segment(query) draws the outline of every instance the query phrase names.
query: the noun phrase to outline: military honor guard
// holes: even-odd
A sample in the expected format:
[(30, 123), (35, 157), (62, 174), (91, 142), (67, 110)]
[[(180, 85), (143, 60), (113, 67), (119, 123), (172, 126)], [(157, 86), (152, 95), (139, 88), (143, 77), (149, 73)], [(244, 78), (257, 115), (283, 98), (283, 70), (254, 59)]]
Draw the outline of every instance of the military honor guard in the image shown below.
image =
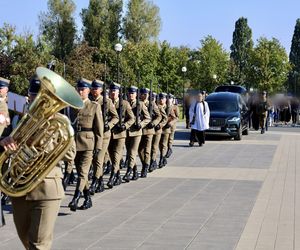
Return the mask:
[[(146, 127), (149, 122), (151, 121), (149, 113), (147, 108), (144, 103), (139, 100), (139, 91), (137, 87), (133, 86), (128, 88), (128, 101), (130, 105), (135, 116), (135, 121), (133, 125), (128, 129), (127, 134), (126, 143), (126, 147), (127, 155), (126, 153), (127, 165), (127, 169), (126, 173), (123, 178), (124, 182), (129, 182), (131, 173), (133, 174), (132, 181), (138, 179), (138, 174), (136, 162), (136, 158), (142, 135), (142, 129)], [(145, 173), (145, 168), (141, 170)]]
[(117, 111), (119, 118), (118, 123), (113, 127), (112, 132), (112, 137), (108, 149), (109, 153), (112, 163), (112, 169), (109, 180), (107, 184), (108, 187), (111, 188), (116, 185), (120, 185), (122, 181), (120, 174), (120, 162), (123, 156), (125, 141), (127, 134), (127, 130), (133, 125), (135, 121), (135, 117), (133, 113), (132, 109), (128, 101), (124, 100), (122, 95), (121, 86), (115, 82), (110, 85), (110, 97)]
[(142, 101), (147, 108), (151, 119), (151, 120), (145, 128), (143, 128), (141, 141), (139, 147), (138, 151), (140, 159), (142, 163), (142, 167), (141, 176), (143, 178), (147, 177), (147, 173), (149, 170), (151, 159), (152, 140), (154, 135), (155, 135), (155, 128), (160, 122), (162, 118), (161, 114), (158, 107), (153, 99), (153, 95), (150, 91), (150, 90), (146, 88), (142, 88), (140, 91), (140, 95), (141, 103)]
[(103, 119), (104, 127), (104, 133), (103, 140), (102, 149), (99, 154), (95, 155), (93, 159), (94, 177), (93, 175), (92, 183), (90, 187), (90, 193), (93, 195), (96, 191), (96, 193), (104, 191), (103, 170), (104, 163), (107, 153), (109, 144), (111, 137), (111, 129), (118, 123), (119, 119), (117, 111), (115, 107), (112, 102), (104, 92), (102, 96), (103, 88), (104, 86), (106, 90), (106, 87), (104, 82), (96, 79), (92, 82), (91, 89), (91, 94), (90, 99), (93, 101), (98, 102), (101, 107)]
[[(161, 138), (162, 132), (162, 128), (167, 124), (168, 120), (168, 116), (165, 109), (166, 99), (166, 94), (164, 93), (160, 93), (158, 96), (158, 101), (157, 105), (161, 115), (161, 119), (159, 123), (154, 127), (155, 133), (153, 137), (152, 143), (151, 156), (151, 160), (150, 164), (149, 171), (150, 172), (154, 171), (158, 166), (156, 159), (157, 159), (157, 155), (159, 151), (159, 146)], [(154, 97), (155, 98), (156, 98), (155, 94)]]
[(85, 106), (80, 110), (70, 109), (70, 117), (75, 131), (76, 151), (75, 164), (78, 177), (77, 183), (73, 199), (69, 204), (71, 211), (76, 211), (78, 207), (78, 202), (83, 192), (84, 198), (84, 202), (80, 209), (84, 210), (92, 207), (92, 201), (90, 196), (88, 178), (89, 171), (93, 158), (98, 158), (102, 148), (104, 127), (101, 106), (98, 102), (92, 101), (88, 98), (90, 91), (91, 83), (89, 80), (82, 78), (77, 82), (76, 89), (80, 96)]

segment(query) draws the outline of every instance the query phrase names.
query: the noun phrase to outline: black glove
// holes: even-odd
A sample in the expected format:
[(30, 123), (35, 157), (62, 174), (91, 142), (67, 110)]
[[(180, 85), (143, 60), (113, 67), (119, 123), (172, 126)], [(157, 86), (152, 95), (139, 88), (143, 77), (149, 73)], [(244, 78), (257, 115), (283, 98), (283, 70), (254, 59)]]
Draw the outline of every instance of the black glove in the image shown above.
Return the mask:
[(110, 129), (108, 124), (105, 124), (104, 127), (104, 132), (110, 131), (108, 130)]
[(155, 130), (157, 131), (158, 129), (159, 131), (161, 127), (159, 123), (158, 125), (155, 126)]
[(123, 124), (118, 124), (118, 129), (121, 133), (122, 132), (126, 130), (126, 128), (125, 124), (121, 123)]
[(135, 124), (134, 127), (134, 129), (138, 131), (139, 130), (142, 128), (141, 124)]
[(154, 128), (154, 125), (151, 121), (149, 124), (148, 122), (147, 128), (151, 129)]
[(170, 128), (171, 126), (168, 124), (167, 124), (163, 127), (166, 129)]
[(100, 149), (95, 149), (93, 153), (93, 158), (97, 157), (100, 153)]

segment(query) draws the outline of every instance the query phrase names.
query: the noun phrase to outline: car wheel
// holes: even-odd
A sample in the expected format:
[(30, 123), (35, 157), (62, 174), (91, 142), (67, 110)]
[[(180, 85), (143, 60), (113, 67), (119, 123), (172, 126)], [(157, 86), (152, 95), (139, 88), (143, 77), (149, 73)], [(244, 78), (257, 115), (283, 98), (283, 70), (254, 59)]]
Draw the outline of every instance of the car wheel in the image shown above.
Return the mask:
[(234, 137), (234, 140), (241, 140), (242, 138), (242, 128), (240, 127), (237, 132), (239, 133)]

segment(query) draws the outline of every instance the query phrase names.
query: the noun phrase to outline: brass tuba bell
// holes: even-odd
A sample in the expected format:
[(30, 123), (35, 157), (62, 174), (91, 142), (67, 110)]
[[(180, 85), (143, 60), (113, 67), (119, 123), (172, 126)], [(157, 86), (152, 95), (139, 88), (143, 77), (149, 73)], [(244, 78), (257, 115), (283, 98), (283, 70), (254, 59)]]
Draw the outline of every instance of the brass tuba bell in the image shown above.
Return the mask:
[(24, 115), (20, 122), (10, 136), (14, 139), (18, 147), (16, 151), (9, 151), (3, 152), (0, 156), (0, 190), (10, 196), (15, 197), (23, 196), (32, 190), (43, 180), (62, 158), (71, 146), (71, 139), (75, 135), (68, 118), (56, 112), (68, 106), (78, 109), (83, 108), (83, 102), (78, 94), (72, 86), (60, 76), (52, 71), (43, 67), (38, 67), (36, 73), (41, 82), (40, 90), (34, 101), (31, 105), (28, 113)]

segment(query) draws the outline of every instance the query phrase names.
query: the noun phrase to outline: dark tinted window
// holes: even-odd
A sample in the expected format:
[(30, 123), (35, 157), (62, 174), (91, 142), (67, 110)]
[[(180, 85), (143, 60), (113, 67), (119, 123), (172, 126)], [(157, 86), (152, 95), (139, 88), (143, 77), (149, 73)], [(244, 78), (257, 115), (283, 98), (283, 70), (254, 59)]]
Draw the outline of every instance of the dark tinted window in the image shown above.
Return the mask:
[(229, 112), (236, 112), (240, 109), (238, 109), (238, 104), (234, 102), (216, 101), (207, 101), (209, 106), (210, 111), (214, 111)]

